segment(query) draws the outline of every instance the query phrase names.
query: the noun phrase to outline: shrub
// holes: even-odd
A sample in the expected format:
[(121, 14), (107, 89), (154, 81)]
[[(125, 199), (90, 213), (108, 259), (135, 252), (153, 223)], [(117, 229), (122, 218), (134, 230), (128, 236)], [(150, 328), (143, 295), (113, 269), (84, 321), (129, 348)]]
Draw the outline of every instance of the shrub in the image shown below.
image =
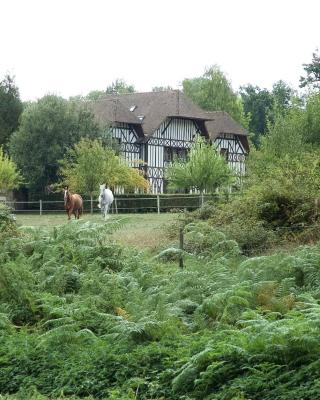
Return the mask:
[(5, 233), (9, 234), (13, 234), (16, 230), (16, 221), (15, 217), (7, 206), (1, 203), (0, 204), (0, 235)]
[(213, 201), (208, 200), (210, 201), (205, 202), (202, 207), (201, 207), (195, 211), (194, 211), (193, 215), (198, 219), (203, 220), (207, 220), (215, 216), (216, 210), (217, 201)]
[(227, 225), (222, 229), (226, 236), (236, 241), (244, 254), (246, 255), (250, 255), (265, 251), (281, 241), (277, 236), (275, 232), (270, 229), (268, 229), (263, 226), (263, 222), (259, 221), (253, 220), (238, 219)]

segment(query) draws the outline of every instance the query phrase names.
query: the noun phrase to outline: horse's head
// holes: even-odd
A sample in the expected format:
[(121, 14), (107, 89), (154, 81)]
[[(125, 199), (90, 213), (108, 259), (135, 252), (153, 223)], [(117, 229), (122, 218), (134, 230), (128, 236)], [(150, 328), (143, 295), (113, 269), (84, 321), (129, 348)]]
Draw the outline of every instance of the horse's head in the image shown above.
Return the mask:
[(69, 191), (69, 187), (67, 186), (65, 186), (64, 189), (64, 205), (66, 206), (70, 193)]
[(106, 184), (103, 184), (99, 186), (100, 192), (100, 197), (103, 196), (105, 188), (106, 188)]

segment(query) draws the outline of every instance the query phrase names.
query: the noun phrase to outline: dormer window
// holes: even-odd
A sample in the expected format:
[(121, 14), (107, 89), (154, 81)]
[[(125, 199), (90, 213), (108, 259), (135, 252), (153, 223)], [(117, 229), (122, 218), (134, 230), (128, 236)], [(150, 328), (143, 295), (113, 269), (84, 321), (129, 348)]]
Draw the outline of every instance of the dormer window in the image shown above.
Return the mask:
[(134, 111), (137, 107), (138, 106), (134, 105), (130, 107), (130, 111), (133, 112), (134, 112)]

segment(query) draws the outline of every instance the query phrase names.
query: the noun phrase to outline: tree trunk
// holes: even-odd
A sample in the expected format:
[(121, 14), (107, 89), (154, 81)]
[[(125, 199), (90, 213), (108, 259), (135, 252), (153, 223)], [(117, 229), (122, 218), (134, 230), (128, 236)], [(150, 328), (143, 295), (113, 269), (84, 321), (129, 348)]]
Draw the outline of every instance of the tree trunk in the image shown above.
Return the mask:
[(201, 207), (203, 207), (204, 203), (204, 190), (202, 190), (201, 193)]

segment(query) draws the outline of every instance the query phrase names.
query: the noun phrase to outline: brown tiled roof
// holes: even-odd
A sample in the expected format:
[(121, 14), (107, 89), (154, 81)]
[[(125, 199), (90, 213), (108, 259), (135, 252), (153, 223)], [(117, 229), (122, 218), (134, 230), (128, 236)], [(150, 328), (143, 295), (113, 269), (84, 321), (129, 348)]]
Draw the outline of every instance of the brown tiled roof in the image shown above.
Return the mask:
[(233, 134), (241, 136), (247, 136), (247, 131), (238, 123), (226, 112), (222, 111), (214, 111), (212, 112), (207, 112), (205, 113), (211, 120), (205, 122), (209, 135), (213, 139), (223, 134)]
[(238, 123), (226, 112), (222, 111), (215, 111), (211, 112), (205, 112), (211, 119), (211, 120), (204, 122), (210, 138), (214, 141), (218, 136), (222, 136), (224, 134), (231, 134), (239, 136), (239, 139), (243, 146), (246, 152), (249, 153), (250, 149), (247, 135), (248, 135), (247, 131)]
[[(207, 115), (199, 107), (193, 104), (182, 92), (175, 90), (170, 91), (153, 92), (139, 93), (135, 93), (116, 95), (110, 95), (105, 97), (105, 99), (97, 101), (94, 106), (94, 112), (102, 117), (106, 120), (112, 112), (106, 110), (102, 110), (103, 107), (107, 108), (113, 101), (117, 101), (135, 120), (142, 124), (143, 133), (147, 136), (151, 136), (154, 132), (167, 117), (177, 117), (205, 121), (211, 118)], [(121, 122), (133, 123), (127, 118)]]
[(136, 124), (141, 125), (141, 121), (128, 109), (117, 99), (106, 98), (104, 99), (100, 99), (91, 103), (90, 104), (93, 112), (97, 120), (101, 123), (116, 122), (120, 122), (132, 124)]
[(151, 136), (155, 131), (167, 117), (177, 117), (198, 120), (205, 134), (208, 132), (209, 136), (212, 140), (224, 134), (231, 134), (238, 135), (244, 147), (248, 152), (249, 148), (246, 130), (239, 125), (228, 113), (222, 111), (208, 112), (203, 111), (181, 92), (177, 90), (171, 90), (167, 91), (138, 93), (133, 93), (117, 95), (108, 95), (104, 98), (91, 103), (93, 111), (98, 121), (103, 123), (114, 122), (122, 122), (131, 124), (135, 124), (140, 136)]

